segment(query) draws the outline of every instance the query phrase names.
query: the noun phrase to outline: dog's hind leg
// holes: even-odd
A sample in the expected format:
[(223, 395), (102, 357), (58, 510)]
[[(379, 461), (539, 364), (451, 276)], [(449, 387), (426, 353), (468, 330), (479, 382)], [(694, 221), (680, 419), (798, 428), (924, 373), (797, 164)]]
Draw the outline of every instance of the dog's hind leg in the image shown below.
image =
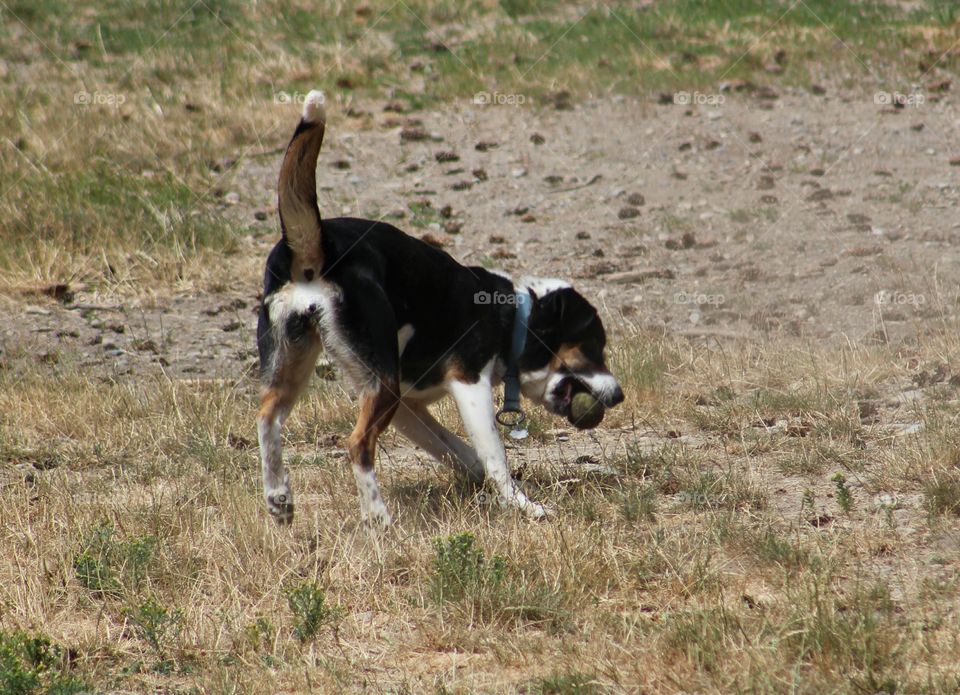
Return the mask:
[(482, 483), (485, 476), (484, 466), (477, 454), (467, 443), (441, 425), (430, 413), (424, 404), (404, 399), (401, 403), (393, 420), (394, 427), (405, 437), (418, 446), (435, 459), (450, 466), (458, 474), (476, 483)]
[(359, 493), (362, 519), (374, 529), (381, 529), (390, 525), (391, 518), (380, 492), (374, 469), (377, 439), (389, 425), (397, 409), (399, 402), (399, 381), (391, 379), (386, 381), (382, 380), (362, 392), (360, 399), (360, 410), (357, 422), (348, 439), (348, 451)]
[(269, 511), (280, 524), (287, 524), (292, 521), (294, 512), (293, 496), (282, 458), (281, 426), (307, 385), (322, 347), (315, 311), (293, 314), (280, 313), (279, 324), (271, 321), (269, 314), (272, 303), (268, 302), (262, 307), (258, 333), (258, 341), (261, 357), (261, 368), (265, 383), (257, 420), (265, 501)]

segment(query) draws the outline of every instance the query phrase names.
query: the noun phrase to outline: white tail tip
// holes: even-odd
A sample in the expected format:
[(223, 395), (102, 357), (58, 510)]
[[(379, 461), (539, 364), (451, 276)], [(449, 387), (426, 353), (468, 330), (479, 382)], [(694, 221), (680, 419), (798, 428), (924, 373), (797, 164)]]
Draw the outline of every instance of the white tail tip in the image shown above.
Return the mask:
[(311, 90), (306, 97), (303, 106), (302, 119), (308, 123), (318, 123), (325, 122), (326, 115), (325, 108), (325, 95), (322, 91), (316, 90)]

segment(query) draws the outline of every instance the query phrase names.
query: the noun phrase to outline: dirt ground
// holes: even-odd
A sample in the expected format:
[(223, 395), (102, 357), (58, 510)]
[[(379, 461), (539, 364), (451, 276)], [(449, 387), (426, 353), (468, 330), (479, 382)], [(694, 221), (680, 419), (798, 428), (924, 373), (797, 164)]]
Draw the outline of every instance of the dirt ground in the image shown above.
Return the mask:
[[(684, 335), (761, 340), (774, 333), (811, 340), (905, 342), (956, 316), (958, 291), (954, 280), (958, 249), (956, 140), (959, 116), (950, 98), (899, 109), (877, 103), (875, 97), (828, 90), (820, 96), (799, 90), (761, 97), (721, 92), (722, 104), (687, 106), (618, 98), (591, 101), (567, 110), (520, 111), (508, 105), (474, 105), (408, 116), (382, 112), (383, 104), (353, 105), (350, 118), (334, 107), (318, 174), (322, 214), (382, 218), (441, 245), (462, 262), (501, 268), (517, 277), (535, 275), (569, 278), (598, 304), (613, 335), (632, 326)], [(244, 159), (218, 183), (218, 191), (245, 242), (236, 263), (225, 269), (222, 292), (149, 295), (141, 299), (100, 297), (80, 290), (67, 302), (34, 301), (10, 307), (15, 319), (0, 328), (1, 343), (74, 356), (83, 366), (116, 375), (155, 369), (190, 377), (233, 376), (255, 365), (254, 333), (262, 261), (278, 235), (275, 211), (275, 181), (280, 151)], [(420, 131), (423, 141), (403, 140), (401, 131)]]

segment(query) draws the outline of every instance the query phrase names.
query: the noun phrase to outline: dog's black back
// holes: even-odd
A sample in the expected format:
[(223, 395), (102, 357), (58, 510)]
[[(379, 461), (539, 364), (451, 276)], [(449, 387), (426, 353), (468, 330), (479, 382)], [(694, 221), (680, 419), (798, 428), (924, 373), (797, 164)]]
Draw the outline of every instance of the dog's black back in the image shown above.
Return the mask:
[[(458, 367), (466, 376), (478, 374), (491, 357), (508, 353), (513, 311), (506, 303), (478, 302), (477, 297), (509, 296), (514, 290), (512, 282), (479, 266), (463, 266), (443, 251), (406, 234), (388, 223), (354, 218), (327, 218), (321, 223), (324, 266), (319, 278), (340, 289), (339, 325), (358, 349), (383, 343), (380, 336), (388, 326), (392, 334), (386, 344), (395, 344), (397, 329), (411, 325), (414, 334), (403, 351), (399, 367), (401, 380), (422, 390), (440, 383), (449, 364), (448, 358), (455, 353)], [(284, 240), (279, 241), (269, 255), (264, 281), (264, 300), (290, 282), (291, 251)], [(377, 372), (390, 367), (389, 359), (374, 348), (361, 357)], [(262, 363), (267, 363), (264, 352), (271, 352), (269, 327), (264, 316), (258, 328)]]

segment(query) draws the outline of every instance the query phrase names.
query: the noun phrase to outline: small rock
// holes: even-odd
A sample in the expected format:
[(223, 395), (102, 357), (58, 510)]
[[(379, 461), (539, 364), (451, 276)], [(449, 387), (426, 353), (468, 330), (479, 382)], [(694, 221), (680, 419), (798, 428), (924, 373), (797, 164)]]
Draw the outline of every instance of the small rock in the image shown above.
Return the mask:
[(429, 233), (422, 235), (421, 240), (429, 245), (433, 246), (437, 248), (441, 248), (446, 245), (441, 239)]
[(526, 223), (531, 223), (536, 221), (536, 217), (531, 213), (527, 213), (521, 217), (521, 222)]
[(692, 248), (696, 245), (696, 238), (693, 232), (685, 232), (679, 240), (675, 239), (670, 239), (665, 242), (665, 247), (670, 250), (686, 250)]
[(530, 141), (535, 145), (541, 145), (545, 143), (545, 138), (538, 133), (535, 133), (530, 136)]
[(224, 202), (229, 205), (237, 205), (240, 201), (240, 194), (235, 191), (231, 191), (226, 193), (224, 197)]
[(822, 202), (834, 198), (834, 193), (829, 189), (823, 188), (825, 189), (819, 189), (815, 191), (809, 196), (806, 199), (807, 202)]
[(454, 152), (450, 151), (442, 151), (435, 154), (435, 160), (439, 163), (443, 163), (459, 161), (460, 158), (459, 155)]
[(346, 170), (351, 168), (351, 164), (348, 160), (342, 159), (338, 159), (333, 161), (331, 165), (334, 168), (340, 170)]
[(481, 152), (486, 152), (499, 146), (498, 143), (490, 141), (480, 141), (475, 144), (475, 150)]
[(556, 110), (564, 111), (573, 109), (570, 92), (564, 90), (549, 95), (548, 99), (553, 105)]
[(527, 176), (527, 170), (524, 168), (519, 168), (511, 171), (511, 176), (514, 178), (521, 178)]
[(488, 175), (484, 168), (478, 168), (471, 171), (472, 175), (479, 181), (488, 181)]
[(451, 220), (444, 223), (443, 227), (445, 232), (451, 235), (455, 235), (460, 233), (463, 225), (462, 222), (456, 221)]
[(619, 210), (617, 214), (619, 219), (632, 219), (637, 217), (641, 214), (639, 209), (633, 206), (624, 206)]
[(628, 196), (626, 200), (628, 204), (632, 206), (639, 207), (645, 205), (645, 198), (642, 194), (638, 193), (633, 193)]
[(758, 143), (762, 142), (762, 136), (757, 132), (750, 132), (748, 135), (748, 141), (751, 143)]
[(148, 352), (156, 354), (160, 351), (156, 342), (151, 339), (137, 339), (132, 342), (132, 347), (136, 350), (142, 352)]
[(444, 205), (439, 212), (440, 216), (444, 218), (448, 218), (448, 219), (452, 217), (452, 205)]
[(254, 218), (259, 221), (264, 221), (268, 219), (268, 215), (265, 211), (259, 210), (254, 212)]
[(575, 236), (576, 239), (581, 240), (586, 240), (591, 238), (591, 236), (589, 232), (583, 231), (579, 231)]
[(402, 128), (400, 135), (401, 141), (412, 142), (422, 141), (429, 138), (429, 134), (423, 128), (413, 127)]
[(557, 185), (563, 182), (563, 176), (557, 175), (549, 175), (544, 178), (544, 180), (547, 184), (552, 186)]

